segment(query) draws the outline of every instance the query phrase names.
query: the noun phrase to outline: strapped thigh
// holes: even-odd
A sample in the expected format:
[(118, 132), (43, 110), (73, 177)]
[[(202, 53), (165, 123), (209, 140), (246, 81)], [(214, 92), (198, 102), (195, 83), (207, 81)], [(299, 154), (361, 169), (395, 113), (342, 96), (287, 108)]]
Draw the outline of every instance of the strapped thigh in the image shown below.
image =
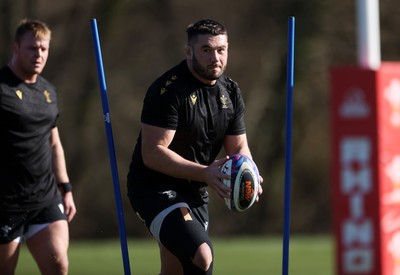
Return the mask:
[(206, 243), (210, 248), (213, 251), (212, 245), (209, 237), (202, 223), (199, 222), (188, 210), (188, 208), (177, 208), (172, 211), (165, 217), (160, 230), (160, 239), (161, 243), (179, 259), (182, 264), (185, 274), (211, 274), (212, 270), (212, 265), (207, 272), (200, 269), (191, 262), (197, 250), (201, 244)]
[(149, 227), (149, 230), (152, 235), (159, 241), (160, 241), (160, 232), (162, 224), (166, 216), (172, 212), (174, 210), (178, 208), (184, 207), (185, 208), (189, 208), (188, 204), (183, 202), (182, 202), (171, 205), (162, 211), (154, 218)]

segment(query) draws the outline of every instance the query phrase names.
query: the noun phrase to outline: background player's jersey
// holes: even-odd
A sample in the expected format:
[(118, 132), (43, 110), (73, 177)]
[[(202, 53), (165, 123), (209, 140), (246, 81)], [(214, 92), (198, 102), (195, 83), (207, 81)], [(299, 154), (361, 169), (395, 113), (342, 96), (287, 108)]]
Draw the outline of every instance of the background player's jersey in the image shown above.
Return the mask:
[(0, 207), (13, 208), (18, 208), (22, 205), (26, 208), (34, 208), (51, 203), (57, 192), (54, 176), (52, 170), (52, 151), (50, 147), (50, 131), (55, 126), (58, 113), (56, 92), (54, 86), (38, 75), (36, 83), (28, 84), (16, 77), (9, 67), (5, 66), (0, 71)]

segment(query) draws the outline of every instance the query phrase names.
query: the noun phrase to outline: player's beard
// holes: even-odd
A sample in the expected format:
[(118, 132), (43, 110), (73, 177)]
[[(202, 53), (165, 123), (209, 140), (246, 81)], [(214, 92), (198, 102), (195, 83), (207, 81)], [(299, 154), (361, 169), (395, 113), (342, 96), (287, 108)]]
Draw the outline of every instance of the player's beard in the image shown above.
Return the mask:
[(220, 71), (216, 72), (214, 72), (214, 69), (208, 69), (208, 68), (201, 65), (198, 61), (196, 57), (196, 55), (193, 55), (192, 63), (193, 69), (198, 75), (205, 79), (210, 80), (215, 80), (219, 79), (224, 72), (226, 65), (224, 65), (222, 66)]

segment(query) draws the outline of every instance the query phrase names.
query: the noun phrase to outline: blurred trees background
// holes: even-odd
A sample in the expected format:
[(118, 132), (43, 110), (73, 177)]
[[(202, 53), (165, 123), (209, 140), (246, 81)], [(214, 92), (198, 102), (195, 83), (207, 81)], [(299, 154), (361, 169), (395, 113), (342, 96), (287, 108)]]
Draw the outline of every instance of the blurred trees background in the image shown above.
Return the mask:
[[(0, 62), (5, 65), (11, 56), (10, 43), (18, 22), (25, 17), (42, 20), (48, 23), (53, 32), (50, 57), (43, 75), (58, 87), (60, 107), (59, 127), (65, 150), (78, 213), (71, 225), (72, 238), (102, 238), (118, 236), (114, 197), (89, 19), (97, 19), (102, 50), (120, 179), (126, 226), (128, 237), (148, 236), (147, 231), (133, 212), (126, 196), (126, 174), (138, 132), (142, 100), (149, 85), (159, 75), (184, 58), (185, 30), (187, 25), (202, 18), (213, 18), (223, 23), (229, 30), (230, 54), (229, 65), (226, 74), (239, 83), (246, 103), (246, 119), (249, 140), (255, 160), (264, 179), (264, 193), (259, 203), (243, 214), (229, 212), (218, 198), (213, 196), (211, 203), (211, 235), (242, 234), (281, 234), (283, 224), (283, 204), (286, 74), (287, 18), (292, 15), (296, 17), (295, 73), (293, 127), (292, 201), (291, 232), (302, 233), (326, 233), (330, 231), (331, 219), (330, 177), (329, 72), (331, 67), (357, 63), (355, 1), (311, 0), (298, 1), (290, 0), (204, 1), (154, 0), (80, 0), (61, 1), (39, 0), (0, 0)], [(382, 61), (399, 60), (399, 37), (396, 32), (400, 19), (397, 11), (400, 5), (397, 0), (384, 0), (380, 4)]]

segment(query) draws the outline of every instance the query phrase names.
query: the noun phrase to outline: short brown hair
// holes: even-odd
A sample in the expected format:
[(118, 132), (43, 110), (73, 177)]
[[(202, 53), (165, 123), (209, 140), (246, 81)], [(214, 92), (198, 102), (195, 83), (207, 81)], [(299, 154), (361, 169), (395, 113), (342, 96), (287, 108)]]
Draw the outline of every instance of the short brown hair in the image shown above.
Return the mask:
[(15, 42), (19, 44), (24, 34), (28, 32), (32, 32), (36, 39), (51, 39), (51, 31), (47, 25), (46, 23), (36, 20), (23, 19), (19, 24), (16, 30), (14, 38)]
[(202, 19), (195, 23), (188, 26), (186, 31), (187, 33), (188, 44), (190, 44), (195, 37), (199, 35), (207, 34), (212, 35), (227, 35), (227, 29), (220, 23), (214, 20), (210, 19)]

